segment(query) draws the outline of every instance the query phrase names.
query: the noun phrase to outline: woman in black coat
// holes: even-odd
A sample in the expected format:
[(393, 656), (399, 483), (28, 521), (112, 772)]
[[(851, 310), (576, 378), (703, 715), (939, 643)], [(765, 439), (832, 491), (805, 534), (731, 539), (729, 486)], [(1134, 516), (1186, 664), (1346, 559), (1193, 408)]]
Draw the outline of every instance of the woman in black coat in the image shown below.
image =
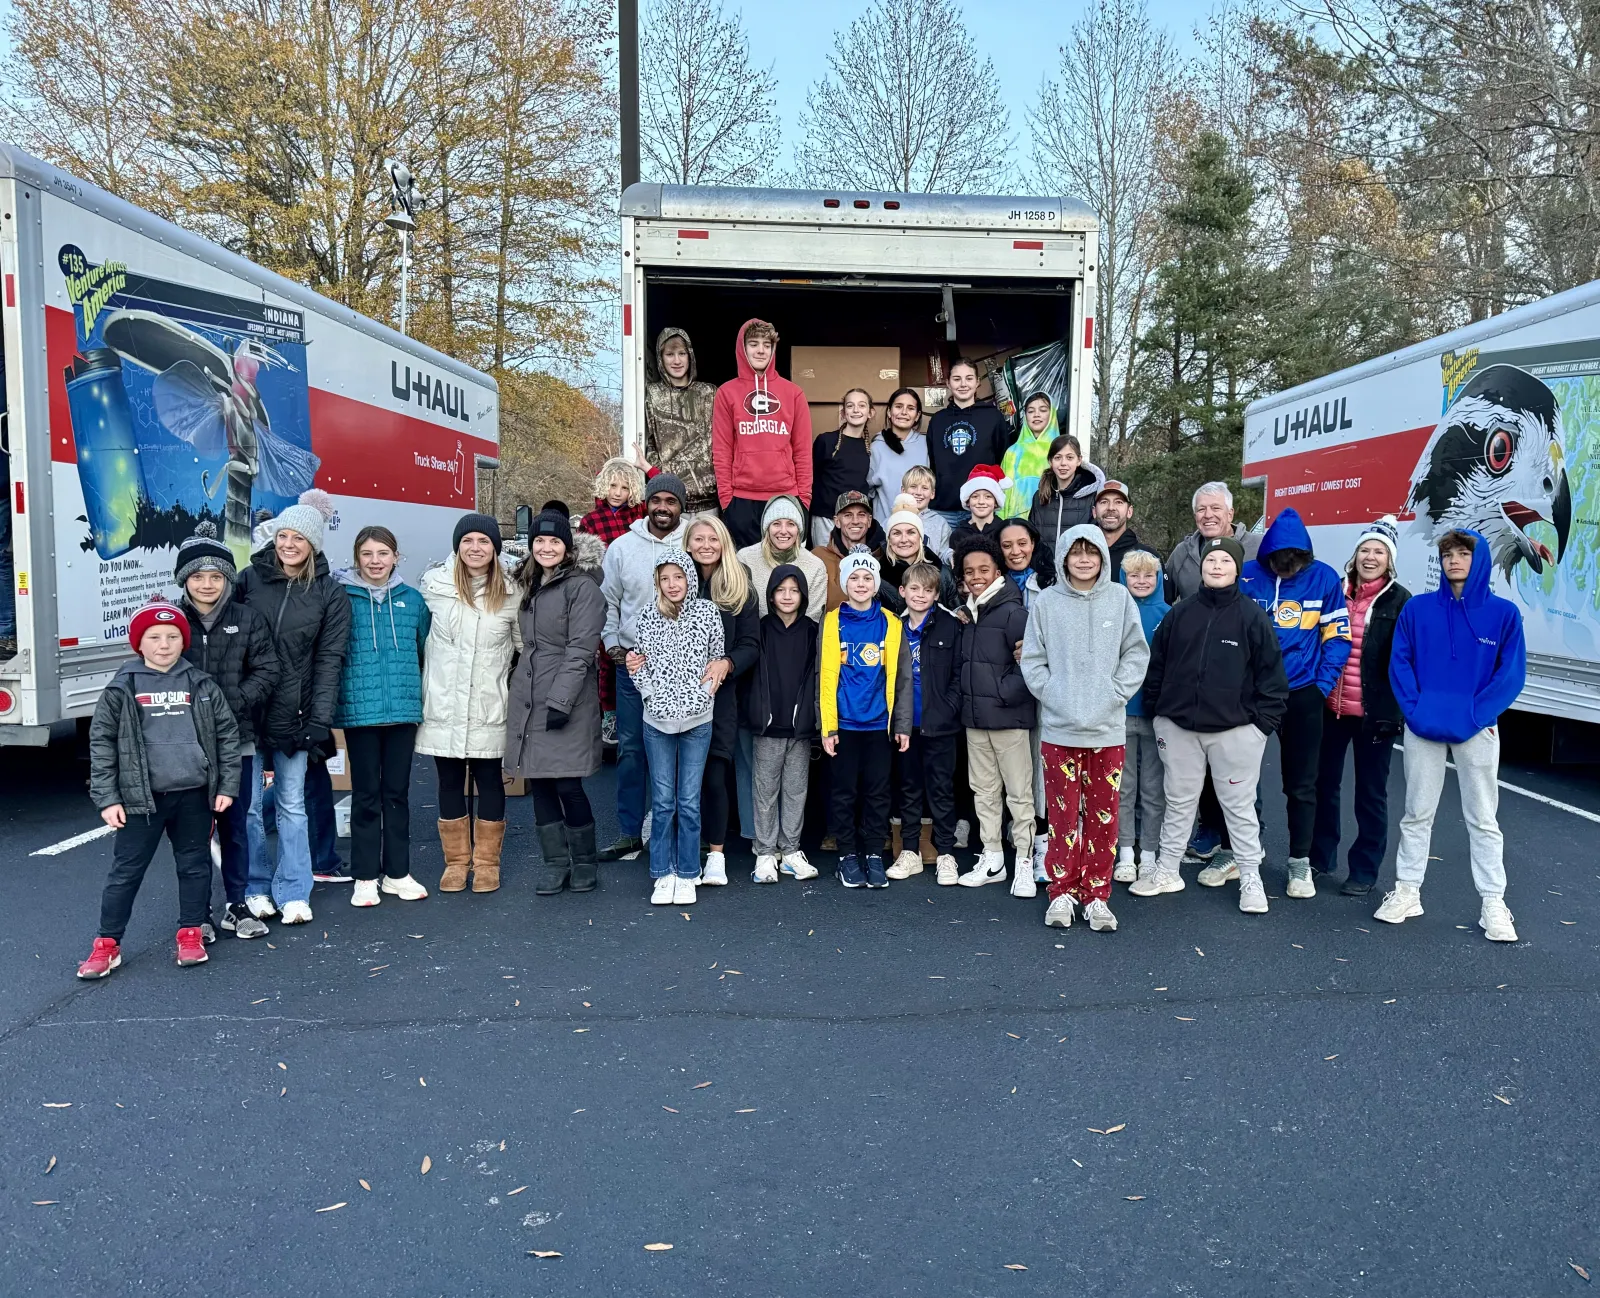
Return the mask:
[[(236, 597), (263, 617), (271, 629), (280, 669), (278, 684), (263, 709), (256, 733), (260, 756), (250, 814), (250, 867), (245, 904), (257, 920), (281, 914), (286, 925), (311, 922), (312, 861), (304, 797), (310, 752), (329, 743), (351, 623), (351, 604), (343, 588), (331, 575), (322, 547), (326, 524), (333, 511), (332, 499), (313, 489), (266, 526), (274, 539), (256, 553), (238, 581)], [(268, 857), (261, 814), (262, 766), (269, 754), (273, 765), (280, 855), (275, 870)]]
[(732, 539), (721, 520), (710, 516), (698, 518), (685, 532), (685, 549), (696, 564), (701, 595), (712, 600), (721, 615), (725, 656), (709, 663), (704, 679), (715, 688), (711, 740), (702, 783), (701, 825), (708, 852), (700, 883), (719, 887), (727, 883), (724, 849), (730, 815), (729, 785), (738, 740), (740, 679), (749, 673), (760, 653), (759, 607), (748, 571), (735, 555)]
[(1357, 835), (1347, 854), (1349, 871), (1342, 895), (1364, 897), (1374, 888), (1387, 850), (1387, 790), (1394, 740), (1403, 732), (1403, 720), (1388, 677), (1396, 621), (1411, 593), (1396, 581), (1394, 562), (1398, 536), (1396, 521), (1389, 515), (1364, 529), (1346, 571), (1345, 596), (1351, 624), (1352, 649), (1339, 680), (1327, 699), (1327, 714), (1323, 719), (1311, 861), (1314, 872), (1330, 874), (1336, 870), (1341, 828), (1341, 794), (1347, 746), (1354, 752)]

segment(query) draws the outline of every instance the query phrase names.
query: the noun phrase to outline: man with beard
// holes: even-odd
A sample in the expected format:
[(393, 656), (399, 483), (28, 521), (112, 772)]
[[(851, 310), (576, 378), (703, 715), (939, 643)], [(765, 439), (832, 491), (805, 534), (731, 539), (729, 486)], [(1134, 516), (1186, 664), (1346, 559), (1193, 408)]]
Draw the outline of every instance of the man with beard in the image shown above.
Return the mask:
[(837, 498), (834, 518), (835, 526), (828, 545), (813, 548), (811, 553), (823, 562), (828, 574), (827, 612), (837, 608), (846, 600), (839, 574), (843, 558), (862, 545), (881, 557), (885, 539), (884, 532), (873, 516), (870, 500), (863, 492), (847, 491)]
[[(602, 640), (606, 652), (620, 665), (634, 647), (639, 615), (656, 597), (655, 570), (663, 552), (682, 549), (685, 484), (675, 474), (661, 473), (649, 482), (645, 517), (637, 520), (605, 552), (601, 585), (607, 608)], [(644, 743), (643, 701), (628, 672), (617, 671), (617, 774), (619, 838), (599, 854), (602, 861), (636, 858), (643, 849), (642, 828), (649, 782)]]
[(1110, 554), (1110, 568), (1113, 580), (1121, 580), (1123, 556), (1131, 551), (1138, 550), (1156, 553), (1153, 548), (1142, 544), (1131, 525), (1134, 512), (1127, 485), (1121, 481), (1112, 479), (1106, 481), (1097, 494), (1093, 509), (1094, 519), (1104, 535)]

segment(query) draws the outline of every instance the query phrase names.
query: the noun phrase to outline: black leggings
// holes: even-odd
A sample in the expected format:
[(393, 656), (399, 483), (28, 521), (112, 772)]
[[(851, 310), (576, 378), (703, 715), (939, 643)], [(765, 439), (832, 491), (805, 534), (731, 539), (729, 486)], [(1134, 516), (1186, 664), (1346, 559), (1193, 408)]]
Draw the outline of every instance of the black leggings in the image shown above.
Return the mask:
[(730, 818), (729, 782), (731, 771), (731, 759), (709, 755), (704, 770), (701, 795), (701, 825), (702, 837), (707, 844), (720, 845), (725, 844)]
[(558, 777), (554, 778), (535, 778), (528, 781), (533, 804), (536, 824), (543, 825), (562, 822), (575, 829), (593, 824), (594, 816), (580, 777)]
[(439, 818), (443, 820), (458, 820), (468, 815), (467, 782), (469, 771), (477, 792), (477, 818), (486, 821), (505, 821), (505, 797), (501, 774), (501, 758), (464, 759), (436, 756), (435, 761), (439, 779)]

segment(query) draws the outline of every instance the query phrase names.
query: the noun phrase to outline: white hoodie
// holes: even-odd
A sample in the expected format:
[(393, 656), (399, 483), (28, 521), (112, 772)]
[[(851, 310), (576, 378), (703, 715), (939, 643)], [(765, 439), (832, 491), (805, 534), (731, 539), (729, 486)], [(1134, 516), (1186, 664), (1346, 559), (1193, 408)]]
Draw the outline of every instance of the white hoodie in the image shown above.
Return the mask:
[(634, 520), (627, 531), (607, 548), (602, 568), (601, 588), (607, 604), (602, 641), (606, 649), (634, 647), (638, 621), (641, 611), (655, 600), (654, 572), (664, 551), (682, 549), (687, 519), (680, 519), (678, 526), (665, 537), (658, 538), (649, 529), (647, 517)]

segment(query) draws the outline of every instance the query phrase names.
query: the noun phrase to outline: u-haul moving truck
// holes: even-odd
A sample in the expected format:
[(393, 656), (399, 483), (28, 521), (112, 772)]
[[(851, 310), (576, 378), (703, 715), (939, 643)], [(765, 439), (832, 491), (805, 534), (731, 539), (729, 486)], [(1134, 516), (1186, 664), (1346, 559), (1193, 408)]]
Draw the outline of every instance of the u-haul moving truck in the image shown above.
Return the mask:
[(325, 546), (334, 567), (346, 563), (352, 537), (366, 523), (383, 523), (397, 532), (408, 576), (447, 553), (454, 520), (476, 504), (476, 467), (496, 461), (499, 393), (492, 379), (0, 142), (0, 343), (17, 611), (18, 653), (0, 666), (0, 743), (45, 743), (51, 722), (88, 715), (115, 666), (128, 656), (127, 627), (137, 606), (170, 585), (177, 543), (208, 520), (245, 564), (250, 530), (313, 485), (331, 493), (338, 507)]
[(1596, 282), (1258, 401), (1246, 409), (1243, 477), (1263, 484), (1268, 517), (1292, 504), (1310, 526), (1319, 557), (1343, 569), (1363, 524), (1390, 512), (1400, 521), (1400, 580), (1414, 592), (1436, 589), (1440, 581), (1433, 538), (1452, 527), (1469, 527), (1485, 535), (1494, 558), (1493, 590), (1512, 599), (1523, 613), (1529, 659), (1528, 683), (1515, 707), (1559, 719), (1600, 723), (1600, 284)]

